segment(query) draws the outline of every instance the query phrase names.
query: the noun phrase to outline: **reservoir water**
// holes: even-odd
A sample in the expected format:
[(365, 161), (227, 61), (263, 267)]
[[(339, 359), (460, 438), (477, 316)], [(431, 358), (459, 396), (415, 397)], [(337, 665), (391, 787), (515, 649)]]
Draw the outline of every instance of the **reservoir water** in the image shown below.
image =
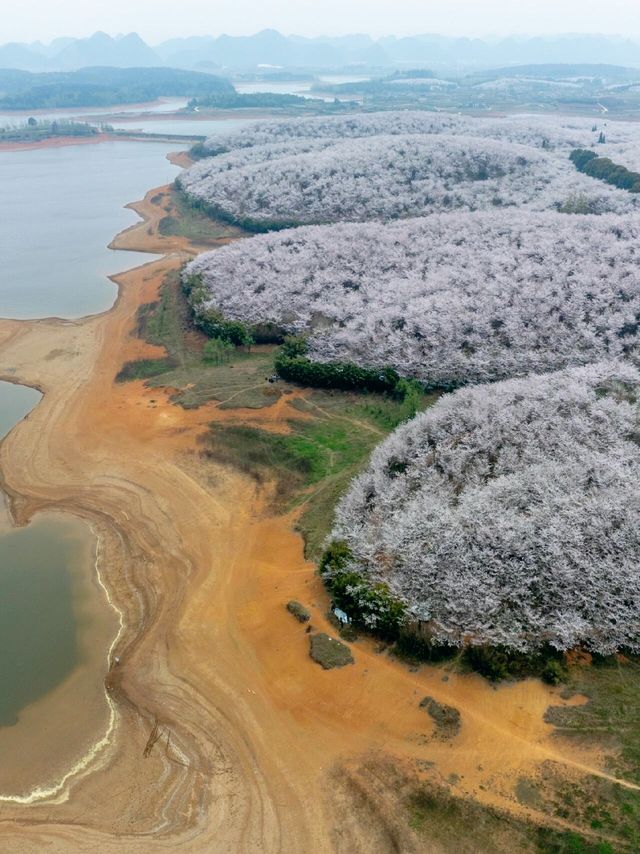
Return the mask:
[(25, 123), (32, 116), (40, 121), (74, 119), (97, 123), (104, 118), (107, 123), (111, 123), (110, 117), (117, 114), (136, 113), (148, 113), (152, 114), (170, 112), (182, 109), (187, 106), (187, 98), (167, 98), (155, 103), (131, 105), (118, 105), (107, 107), (86, 107), (36, 111), (18, 110), (0, 113), (0, 126), (18, 126)]
[(0, 679), (2, 686), (0, 697), (0, 727), (14, 726), (18, 721), (20, 711), (55, 687), (71, 672), (77, 661), (76, 624), (73, 605), (71, 568), (79, 552), (83, 552), (87, 533), (84, 526), (67, 517), (40, 516), (25, 529), (10, 528), (3, 500), (0, 494)]
[(120, 142), (107, 142), (101, 144), (0, 152), (0, 190), (4, 212), (0, 251), (0, 317), (29, 318), (52, 316), (74, 318), (108, 309), (114, 303), (116, 288), (106, 277), (147, 262), (154, 257), (141, 253), (113, 252), (106, 247), (119, 231), (139, 221), (137, 215), (123, 206), (129, 202), (143, 197), (148, 190), (173, 180), (180, 171), (165, 158), (168, 153), (176, 150), (176, 144)]
[[(88, 526), (72, 516), (55, 513), (38, 513), (26, 528), (13, 527), (3, 497), (0, 492), (0, 693), (0, 800), (7, 796), (22, 796), (57, 774), (52, 757), (64, 757), (70, 768), (108, 726), (111, 712), (103, 687), (107, 668), (107, 651), (118, 630), (118, 616), (108, 604), (94, 568), (96, 556), (96, 538)], [(0, 381), (0, 440), (42, 399), (38, 391)]]
[(234, 84), (237, 91), (244, 94), (265, 93), (292, 94), (318, 100), (331, 101), (336, 97), (342, 100), (350, 100), (352, 95), (328, 95), (321, 92), (322, 84), (333, 85), (361, 82), (370, 79), (364, 76), (342, 75), (322, 75), (315, 80), (293, 81), (282, 82), (274, 81), (265, 81)]
[(193, 136), (213, 136), (217, 134), (236, 131), (247, 125), (255, 122), (256, 118), (229, 118), (225, 119), (197, 118), (197, 114), (189, 113), (183, 118), (120, 118), (112, 120), (112, 126), (117, 129), (132, 132), (143, 131), (147, 133)]
[[(58, 512), (38, 512), (25, 527), (14, 528), (0, 492), (0, 800), (36, 798), (45, 791), (56, 791), (69, 773), (89, 756), (97, 743), (103, 743), (114, 722), (113, 706), (103, 687), (109, 664), (109, 650), (119, 631), (120, 616), (111, 605), (99, 576), (97, 535), (83, 520)], [(109, 308), (117, 291), (105, 276), (148, 262), (153, 255), (111, 251), (106, 246), (118, 232), (140, 219), (122, 206), (174, 178), (178, 171), (165, 157), (177, 144), (110, 142), (104, 144), (0, 153), (0, 184), (5, 215), (0, 243), (0, 317), (30, 318), (48, 316), (77, 317)], [(38, 404), (38, 391), (0, 381), (0, 440)]]
[(41, 398), (41, 394), (35, 389), (0, 381), (0, 442), (8, 432), (34, 408)]

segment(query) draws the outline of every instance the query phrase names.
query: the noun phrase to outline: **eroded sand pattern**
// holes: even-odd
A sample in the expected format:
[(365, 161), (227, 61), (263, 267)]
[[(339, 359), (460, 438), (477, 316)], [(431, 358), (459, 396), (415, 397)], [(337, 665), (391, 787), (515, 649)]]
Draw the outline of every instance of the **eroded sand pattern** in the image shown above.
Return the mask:
[[(115, 386), (113, 378), (125, 360), (156, 352), (133, 337), (138, 306), (153, 299), (164, 277), (195, 249), (180, 239), (159, 237), (156, 225), (164, 213), (151, 202), (156, 189), (137, 208), (147, 220), (118, 238), (118, 247), (165, 253), (163, 259), (118, 277), (120, 298), (110, 313), (80, 321), (0, 321), (0, 374), (41, 389), (45, 399), (0, 447), (0, 465), (17, 520), (23, 523), (40, 508), (71, 511), (102, 530), (102, 578), (109, 596), (123, 615), (123, 631), (113, 652), (122, 662), (111, 669), (106, 685), (118, 718), (107, 743), (56, 797), (24, 805), (0, 801), (0, 851), (114, 851), (301, 852), (399, 850), (382, 802), (378, 813), (335, 784), (337, 768), (346, 776), (374, 756), (444, 782), (455, 774), (455, 792), (535, 818), (535, 811), (519, 805), (513, 794), (517, 778), (551, 759), (572, 774), (603, 773), (603, 756), (570, 748), (551, 738), (553, 728), (542, 720), (547, 706), (563, 704), (558, 691), (529, 679), (497, 690), (477, 676), (451, 676), (444, 682), (442, 670), (425, 666), (415, 673), (361, 641), (354, 648), (356, 663), (340, 671), (324, 672), (309, 659), (305, 631), (282, 607), (292, 597), (309, 605), (315, 627), (326, 630), (327, 598), (288, 518), (270, 518), (253, 482), (232, 471), (197, 461), (196, 439), (213, 419), (230, 416), (209, 405), (190, 411), (172, 405), (164, 393), (137, 382)], [(462, 727), (452, 744), (432, 739), (433, 725), (418, 703), (425, 694), (460, 710)], [(266, 411), (274, 429), (296, 414), (284, 400)], [(54, 745), (50, 746), (51, 777), (60, 773)], [(235, 419), (266, 417), (235, 409)]]

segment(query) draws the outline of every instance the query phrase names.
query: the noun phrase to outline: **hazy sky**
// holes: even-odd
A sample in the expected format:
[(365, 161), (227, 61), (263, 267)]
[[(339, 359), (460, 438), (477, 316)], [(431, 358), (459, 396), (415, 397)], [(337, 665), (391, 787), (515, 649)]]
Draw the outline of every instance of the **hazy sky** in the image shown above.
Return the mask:
[(152, 43), (176, 36), (202, 34), (221, 34), (246, 35), (268, 27), (287, 33), (310, 35), (367, 32), (375, 36), (387, 34), (403, 35), (430, 32), (458, 35), (476, 35), (520, 33), (536, 34), (566, 32), (612, 33), (640, 36), (640, 0), (470, 0), (55, 0), (18, 0), (11, 3), (11, 14), (3, 15), (0, 42), (42, 40), (46, 42), (59, 35), (85, 36), (99, 29), (113, 34), (135, 30)]

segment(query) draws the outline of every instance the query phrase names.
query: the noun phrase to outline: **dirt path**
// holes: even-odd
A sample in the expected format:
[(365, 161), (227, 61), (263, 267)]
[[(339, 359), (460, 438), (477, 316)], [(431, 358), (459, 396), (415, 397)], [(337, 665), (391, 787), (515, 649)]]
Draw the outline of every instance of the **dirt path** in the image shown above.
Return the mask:
[[(432, 667), (412, 672), (363, 642), (355, 647), (356, 665), (327, 673), (309, 660), (306, 631), (286, 611), (283, 604), (295, 597), (311, 608), (313, 626), (326, 629), (327, 598), (288, 519), (266, 517), (254, 485), (242, 476), (196, 459), (196, 438), (212, 420), (229, 416), (214, 405), (186, 411), (170, 404), (165, 393), (136, 383), (115, 386), (113, 378), (125, 360), (156, 352), (131, 336), (138, 306), (154, 297), (165, 275), (194, 250), (186, 240), (159, 236), (156, 225), (165, 211), (154, 207), (155, 190), (134, 208), (147, 219), (117, 239), (118, 247), (165, 253), (161, 260), (118, 277), (120, 297), (109, 313), (80, 321), (0, 321), (0, 377), (36, 386), (46, 394), (41, 404), (0, 445), (0, 467), (17, 521), (24, 524), (40, 508), (59, 508), (99, 523), (104, 534), (102, 572), (110, 595), (124, 613), (125, 631), (115, 652), (122, 664), (112, 669), (108, 689), (118, 708), (118, 724), (109, 744), (53, 797), (23, 805), (0, 800), (0, 852), (94, 851), (321, 852), (336, 851), (335, 769), (370, 751), (427, 763), (441, 781), (456, 775), (456, 791), (526, 814), (513, 797), (514, 782), (546, 759), (600, 774), (601, 756), (563, 753), (542, 716), (549, 704), (563, 704), (557, 692), (531, 680), (495, 690), (479, 677), (449, 676)], [(460, 709), (463, 726), (453, 745), (433, 739), (432, 723), (418, 702), (427, 694)], [(265, 416), (273, 430), (296, 414), (282, 399)], [(363, 822), (354, 850), (375, 850), (376, 829)], [(52, 744), (52, 782), (58, 773)]]

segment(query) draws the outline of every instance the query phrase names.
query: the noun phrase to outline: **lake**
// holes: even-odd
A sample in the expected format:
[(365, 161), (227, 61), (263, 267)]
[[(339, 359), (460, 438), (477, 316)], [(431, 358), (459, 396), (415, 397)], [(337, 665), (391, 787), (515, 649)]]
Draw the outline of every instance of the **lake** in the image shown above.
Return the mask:
[(263, 93), (292, 94), (318, 100), (331, 101), (336, 97), (342, 100), (351, 100), (353, 96), (347, 95), (338, 96), (333, 95), (329, 96), (316, 91), (312, 91), (313, 86), (320, 87), (324, 83), (331, 85), (336, 85), (366, 81), (371, 78), (360, 76), (333, 75), (323, 75), (314, 80), (281, 82), (277, 81), (263, 81), (243, 83), (234, 83), (236, 90), (240, 93), (248, 94)]
[(0, 442), (11, 429), (31, 411), (40, 400), (42, 396), (38, 391), (27, 387), (0, 381)]
[(0, 317), (25, 318), (52, 316), (74, 318), (107, 310), (116, 298), (116, 287), (106, 277), (147, 262), (154, 257), (143, 253), (115, 252), (106, 247), (119, 231), (139, 221), (139, 217), (123, 205), (143, 197), (149, 189), (171, 182), (180, 171), (165, 158), (168, 153), (176, 150), (176, 144), (109, 141), (101, 144), (0, 152), (0, 183), (5, 214), (0, 242)]
[[(58, 513), (38, 513), (26, 528), (13, 528), (3, 497), (0, 492), (0, 698), (0, 798), (21, 796), (61, 773), (58, 766), (71, 767), (108, 728), (112, 712), (104, 691), (108, 649), (118, 630), (119, 618), (107, 601), (94, 569), (97, 540), (87, 524), (71, 516)], [(42, 399), (39, 391), (0, 381), (0, 440)]]
[[(96, 565), (98, 539), (87, 523), (66, 513), (54, 512), (37, 513), (26, 527), (14, 528), (0, 492), (0, 788), (0, 800), (30, 798), (58, 788), (68, 773), (84, 761), (113, 725), (114, 709), (104, 687), (109, 651), (120, 627), (120, 616), (110, 605)], [(143, 197), (149, 189), (170, 182), (179, 171), (165, 159), (176, 144), (110, 142), (94, 145), (0, 153), (0, 175), (5, 213), (0, 251), (0, 316), (26, 318), (47, 316), (76, 317), (110, 308), (117, 291), (105, 276), (150, 261), (148, 254), (110, 251), (106, 246), (118, 232), (140, 219), (123, 205)], [(0, 439), (41, 400), (38, 391), (0, 381)]]
[(151, 114), (171, 112), (185, 108), (188, 102), (186, 98), (167, 98), (155, 103), (132, 105), (119, 105), (107, 107), (85, 107), (49, 110), (23, 111), (25, 110), (8, 111), (0, 113), (0, 126), (22, 125), (32, 116), (41, 121), (52, 120), (75, 119), (87, 121), (93, 119), (97, 122), (104, 120), (108, 122), (108, 116), (130, 113), (147, 113)]
[(191, 114), (187, 114), (185, 118), (122, 118), (114, 119), (111, 123), (114, 128), (131, 132), (143, 131), (147, 133), (193, 136), (213, 136), (217, 134), (236, 131), (249, 124), (255, 123), (256, 118), (197, 119)]

